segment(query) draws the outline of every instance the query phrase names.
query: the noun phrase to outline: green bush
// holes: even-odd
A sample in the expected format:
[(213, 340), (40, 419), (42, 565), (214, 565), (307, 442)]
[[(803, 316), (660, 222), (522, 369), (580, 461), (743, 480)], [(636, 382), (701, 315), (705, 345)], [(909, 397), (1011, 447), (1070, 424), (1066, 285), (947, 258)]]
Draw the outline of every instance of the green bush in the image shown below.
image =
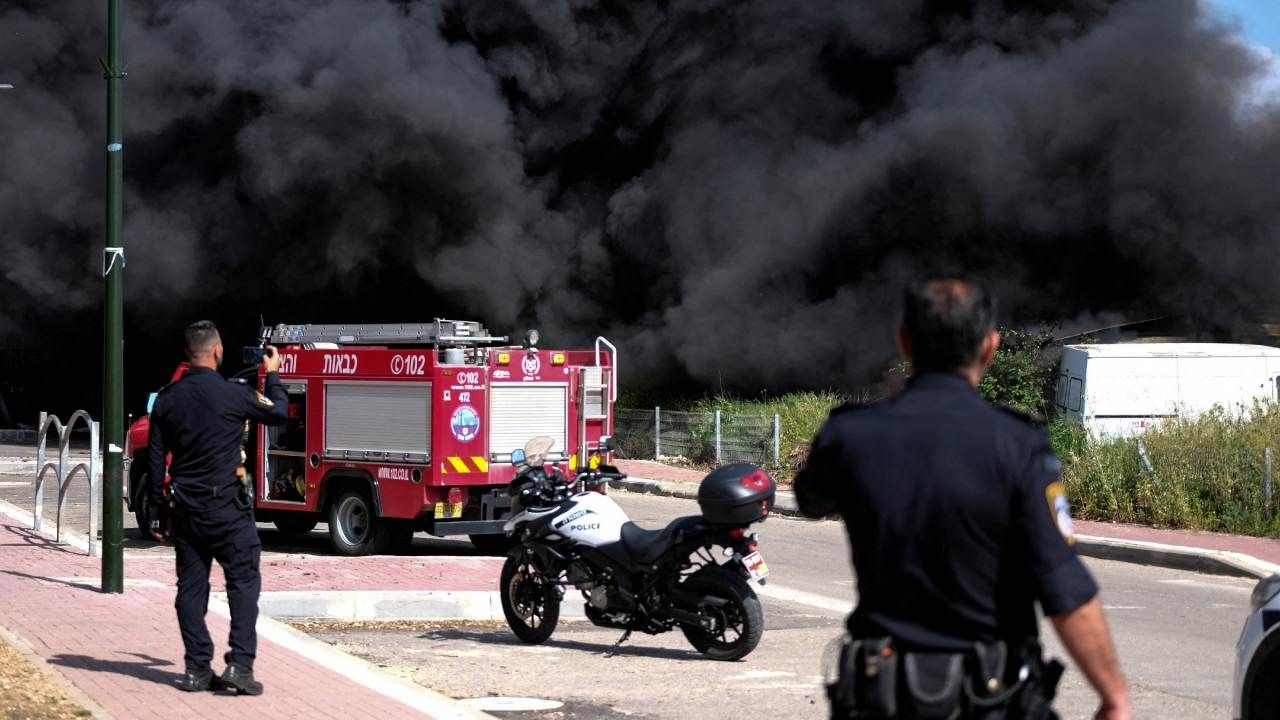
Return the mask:
[(991, 364), (979, 385), (979, 391), (989, 402), (1005, 405), (1020, 411), (1048, 416), (1052, 407), (1053, 391), (1057, 373), (1055, 358), (1046, 351), (1055, 344), (1051, 327), (1043, 327), (1035, 332), (1005, 328), (1001, 329), (1001, 344)]

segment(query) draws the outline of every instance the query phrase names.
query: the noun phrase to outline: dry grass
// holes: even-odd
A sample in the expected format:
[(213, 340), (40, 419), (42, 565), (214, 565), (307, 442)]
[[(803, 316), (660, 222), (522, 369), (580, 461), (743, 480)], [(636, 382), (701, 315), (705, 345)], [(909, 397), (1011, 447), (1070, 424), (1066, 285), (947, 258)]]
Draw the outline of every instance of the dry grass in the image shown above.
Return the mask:
[(68, 720), (90, 717), (92, 713), (68, 699), (59, 684), (49, 677), (44, 670), (33, 663), (13, 646), (0, 637), (0, 717), (4, 720)]
[[(1195, 419), (1174, 419), (1135, 438), (1089, 441), (1079, 429), (1061, 420), (1052, 428), (1055, 449), (1064, 466), (1063, 476), (1075, 513), (1082, 518), (1276, 537), (1280, 537), (1280, 405), (1260, 404), (1242, 418), (1214, 410)], [(1273, 499), (1269, 506), (1264, 497), (1264, 451), (1269, 446), (1273, 453)]]

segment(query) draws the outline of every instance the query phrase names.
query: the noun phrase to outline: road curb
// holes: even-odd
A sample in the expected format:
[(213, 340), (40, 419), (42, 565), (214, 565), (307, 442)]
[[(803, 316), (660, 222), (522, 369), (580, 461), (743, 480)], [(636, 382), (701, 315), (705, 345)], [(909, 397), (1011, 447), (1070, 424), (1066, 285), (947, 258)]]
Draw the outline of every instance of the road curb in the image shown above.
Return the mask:
[[(641, 478), (628, 478), (612, 481), (611, 486), (627, 492), (640, 493), (697, 500), (697, 486), (691, 483), (667, 483)], [(793, 493), (789, 491), (779, 491), (776, 495), (772, 514), (795, 517), (804, 517), (800, 512)]]
[[(414, 591), (331, 590), (327, 591), (270, 591), (261, 593), (259, 603), (260, 613), (277, 620), (290, 621), (303, 620), (348, 622), (371, 621), (433, 621), (446, 620), (505, 621), (498, 591), (452, 591), (446, 590)], [(583, 604), (567, 602), (561, 606), (561, 618), (585, 618)], [(225, 603), (225, 593), (213, 593), (214, 597)]]
[[(1246, 554), (1193, 547), (1083, 535), (1076, 535), (1076, 549), (1082, 555), (1095, 558), (1199, 572), (1261, 579), (1280, 572), (1280, 565), (1270, 563)], [(610, 484), (623, 491), (691, 499), (696, 499), (696, 486), (690, 483), (668, 483), (642, 478), (628, 478)], [(782, 490), (777, 494), (773, 514), (803, 518), (799, 511), (793, 493)]]
[(1095, 558), (1214, 574), (1261, 579), (1280, 572), (1280, 566), (1267, 562), (1246, 554), (1185, 546), (1083, 535), (1076, 535), (1076, 547), (1079, 554)]
[[(394, 677), (368, 662), (265, 615), (260, 615), (256, 627), (259, 636), (265, 638), (346, 678), (437, 720), (492, 720), (493, 716), (474, 709), (452, 698), (420, 685)], [(223, 598), (210, 597), (209, 610), (225, 617), (230, 618), (230, 611)]]

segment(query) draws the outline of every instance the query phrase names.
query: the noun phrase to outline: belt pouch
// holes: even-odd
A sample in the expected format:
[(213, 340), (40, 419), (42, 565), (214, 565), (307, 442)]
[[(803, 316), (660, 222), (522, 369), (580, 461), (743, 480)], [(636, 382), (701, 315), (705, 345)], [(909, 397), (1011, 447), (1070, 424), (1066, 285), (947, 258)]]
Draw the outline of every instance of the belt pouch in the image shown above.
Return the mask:
[(898, 655), (891, 642), (891, 638), (865, 638), (849, 647), (854, 653), (853, 679), (855, 704), (859, 717), (895, 717), (897, 713), (897, 695)]
[(960, 717), (961, 707), (960, 700), (965, 674), (963, 653), (922, 653), (910, 652), (903, 655), (904, 671), (903, 676), (906, 687), (906, 701), (912, 705), (910, 717), (933, 720), (952, 720)]
[(975, 643), (972, 655), (971, 677), (965, 689), (970, 708), (968, 716), (974, 720), (1006, 720), (1011, 701), (1022, 688), (1024, 680), (1015, 680), (1012, 685), (1007, 684), (1009, 647), (1005, 642)]

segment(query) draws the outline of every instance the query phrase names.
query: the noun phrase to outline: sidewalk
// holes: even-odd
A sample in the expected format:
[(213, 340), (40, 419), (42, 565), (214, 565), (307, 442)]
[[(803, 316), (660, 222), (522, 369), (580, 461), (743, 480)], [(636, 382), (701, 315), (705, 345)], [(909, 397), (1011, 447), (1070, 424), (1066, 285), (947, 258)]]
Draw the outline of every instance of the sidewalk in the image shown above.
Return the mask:
[[(444, 696), (385, 675), (372, 666), (264, 616), (259, 619), (259, 646), (255, 673), (267, 689), (262, 697), (180, 692), (170, 684), (183, 673), (182, 648), (173, 607), (173, 559), (162, 556), (127, 557), (125, 568), (126, 582), (124, 594), (99, 593), (100, 563), (77, 548), (58, 544), (5, 515), (0, 517), (0, 624), (70, 681), (95, 707), (88, 708), (99, 717), (169, 720), (178, 715), (191, 718), (224, 718), (239, 715), (257, 718), (481, 718), (486, 716)], [(340, 559), (302, 554), (263, 558), (264, 597), (275, 591), (423, 590), (474, 591), (488, 595), (495, 589), (501, 558), (394, 556)], [(214, 596), (207, 622), (216, 647), (214, 669), (220, 672), (228, 629), (226, 605)], [(221, 572), (213, 571), (214, 592), (222, 589)]]
[[(1280, 573), (1280, 540), (1197, 531), (1163, 529), (1145, 526), (1076, 520), (1074, 524), (1079, 553), (1087, 556), (1215, 573), (1259, 577)], [(630, 478), (616, 485), (626, 491), (655, 493), (677, 497), (696, 498), (698, 483), (705, 474), (700, 471), (668, 466), (654, 461), (638, 460), (620, 460), (615, 464)], [(792, 492), (780, 489), (773, 512), (784, 515), (800, 515)]]

